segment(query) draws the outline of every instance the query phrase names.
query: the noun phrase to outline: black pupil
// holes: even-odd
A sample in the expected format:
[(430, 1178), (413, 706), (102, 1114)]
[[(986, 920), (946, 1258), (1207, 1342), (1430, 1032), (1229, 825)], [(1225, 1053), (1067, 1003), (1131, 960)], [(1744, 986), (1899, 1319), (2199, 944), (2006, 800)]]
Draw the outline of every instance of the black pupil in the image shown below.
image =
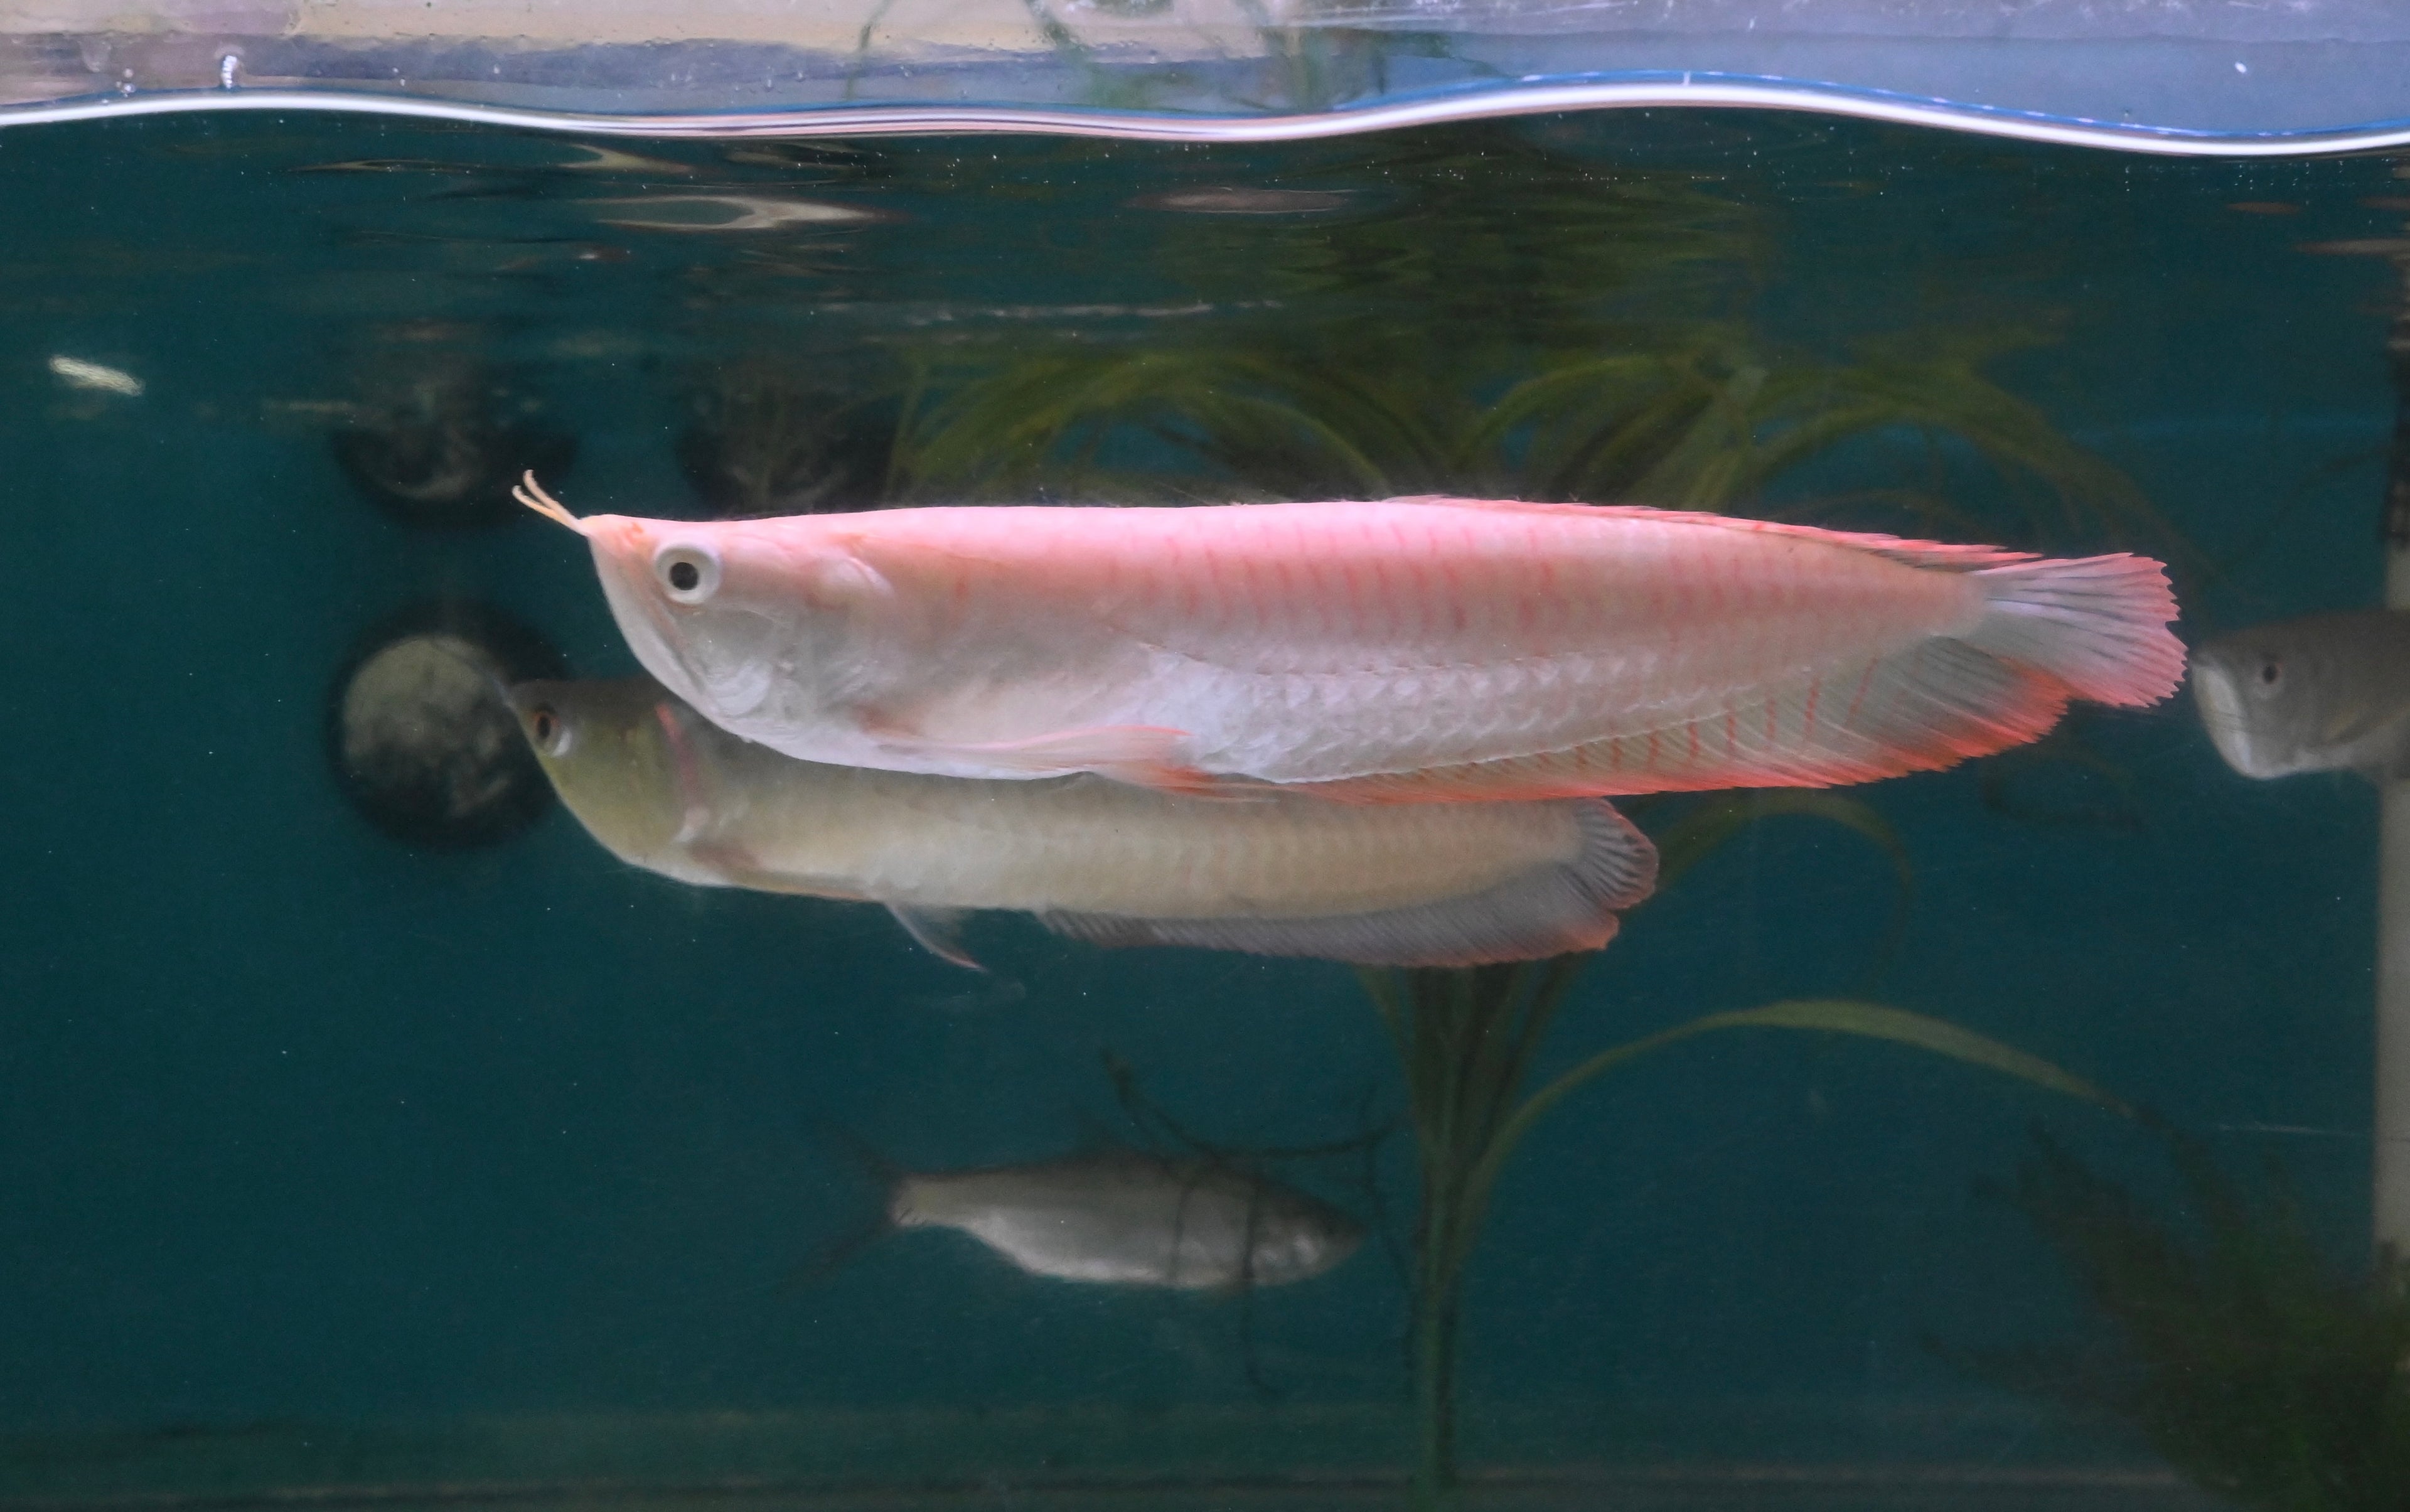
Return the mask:
[(2272, 685), (2277, 682), (2281, 675), (2279, 664), (2272, 662), (2263, 664), (2261, 678), (2263, 684)]
[(700, 575), (698, 568), (690, 561), (680, 560), (671, 564), (668, 570), (668, 579), (672, 587), (678, 591), (690, 591), (699, 585)]
[(548, 711), (538, 711), (533, 717), (532, 722), (537, 739), (542, 742), (549, 742), (554, 733), (555, 723), (553, 717)]

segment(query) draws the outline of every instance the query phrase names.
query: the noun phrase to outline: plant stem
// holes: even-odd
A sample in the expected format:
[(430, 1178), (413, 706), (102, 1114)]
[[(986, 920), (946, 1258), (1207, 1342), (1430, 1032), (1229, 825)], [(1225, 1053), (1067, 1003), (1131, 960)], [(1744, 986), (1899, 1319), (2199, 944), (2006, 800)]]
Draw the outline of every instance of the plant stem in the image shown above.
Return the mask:
[(2037, 1057), (1941, 1020), (1878, 1004), (1843, 999), (1786, 1000), (1749, 1010), (1710, 1013), (1595, 1054), (1528, 1096), (1520, 1095), (1530, 1058), (1582, 963), (1575, 956), (1519, 967), (1416, 971), (1400, 984), (1366, 979), (1401, 1048), (1421, 1167), (1421, 1206), (1416, 1230), (1410, 1367), (1418, 1436), (1412, 1501), (1418, 1512), (1452, 1512), (1459, 1503), (1457, 1391), (1463, 1277), (1497, 1183), (1513, 1150), (1536, 1121), (1571, 1093), (1611, 1069), (1692, 1037), (1730, 1030), (1776, 1029), (1851, 1036), (1905, 1045), (1981, 1067), (2123, 1112), (2127, 1108), (2108, 1093)]
[(1426, 1273), (1417, 1301), (1415, 1355), (1419, 1455), (1415, 1476), (1413, 1501), (1417, 1512), (1447, 1512), (1456, 1505), (1459, 1481), (1456, 1459), (1456, 1370), (1459, 1296), (1454, 1276), (1441, 1282)]
[(1421, 1207), (1416, 1228), (1411, 1359), (1418, 1441), (1413, 1504), (1423, 1512), (1446, 1512), (1458, 1504), (1457, 1396), (1463, 1275), (1483, 1218), (1502, 1133), (1512, 1127), (1527, 1064), (1582, 959), (1570, 956), (1542, 965), (1417, 971), (1371, 986), (1401, 1054), (1421, 1169)]

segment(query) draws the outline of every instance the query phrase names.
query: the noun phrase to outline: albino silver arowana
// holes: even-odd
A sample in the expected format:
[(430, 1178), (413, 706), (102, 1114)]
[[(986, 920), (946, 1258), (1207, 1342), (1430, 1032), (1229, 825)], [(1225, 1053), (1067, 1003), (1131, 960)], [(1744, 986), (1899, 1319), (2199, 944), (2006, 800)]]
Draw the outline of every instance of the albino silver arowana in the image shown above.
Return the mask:
[(1200, 790), (1275, 783), (1361, 802), (1420, 802), (1847, 783), (1944, 766), (2039, 737), (2076, 698), (2133, 706), (2165, 699), (2182, 678), (2184, 649), (2166, 627), (2177, 613), (2160, 563), (2124, 554), (2074, 560), (1646, 508), (1441, 499), (1159, 508), (942, 507), (720, 522), (572, 516), (530, 480), (521, 501), (585, 535), (618, 628), (644, 666), (717, 725), (796, 757), (853, 765), (996, 779), (1092, 771), (1149, 787)]
[(1028, 910), (1055, 932), (1109, 945), (1179, 944), (1383, 965), (1459, 965), (1532, 958), (1603, 946), (1618, 929), (1617, 911), (1643, 900), (1653, 887), (1657, 854), (1647, 838), (1600, 799), (1374, 808), (1284, 794), (1231, 801), (1159, 793), (1091, 777), (1003, 783), (803, 763), (728, 734), (695, 714), (649, 679), (522, 683), (508, 694), (529, 742), (563, 801), (600, 843), (625, 861), (687, 882), (882, 902), (932, 951), (970, 965), (951, 937), (961, 909)]

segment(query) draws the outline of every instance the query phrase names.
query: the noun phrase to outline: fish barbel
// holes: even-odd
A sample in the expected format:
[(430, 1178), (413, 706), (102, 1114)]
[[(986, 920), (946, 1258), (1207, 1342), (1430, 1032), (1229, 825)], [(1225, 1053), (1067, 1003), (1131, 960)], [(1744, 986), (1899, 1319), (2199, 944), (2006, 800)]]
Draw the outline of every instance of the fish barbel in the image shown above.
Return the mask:
[(537, 491), (521, 500), (585, 534), (617, 623), (643, 665), (716, 724), (794, 756), (853, 765), (1001, 779), (1083, 770), (1161, 789), (1298, 784), (1343, 800), (1411, 802), (1840, 784), (1940, 767), (2039, 737), (2076, 697), (2132, 706), (2166, 698), (2184, 672), (2174, 603), (2159, 562), (2123, 554), (2070, 560), (1657, 509), (1440, 499), (1159, 508), (946, 507), (700, 524), (568, 512)]
[(2410, 611), (2377, 610), (2311, 616), (2253, 627), (2205, 644), (2193, 658), (2193, 695), (2206, 731), (2229, 765), (2243, 775), (2264, 778), (2306, 772), (2354, 770), (2380, 783), (2410, 775)]
[(1285, 793), (1241, 802), (1159, 793), (1083, 775), (1040, 782), (954, 778), (805, 763), (727, 734), (642, 677), (624, 680), (523, 683), (509, 691), (523, 732), (564, 803), (604, 847), (625, 861), (687, 882), (885, 903), (929, 949), (969, 965), (949, 938), (958, 909), (1024, 909), (1056, 932), (1107, 945), (1179, 944), (1386, 965), (1459, 965), (1531, 958), (1603, 946), (1617, 930), (1617, 914), (1652, 890), (1657, 858), (1650, 842), (1604, 801), (1584, 800), (1412, 807), (1343, 806)]

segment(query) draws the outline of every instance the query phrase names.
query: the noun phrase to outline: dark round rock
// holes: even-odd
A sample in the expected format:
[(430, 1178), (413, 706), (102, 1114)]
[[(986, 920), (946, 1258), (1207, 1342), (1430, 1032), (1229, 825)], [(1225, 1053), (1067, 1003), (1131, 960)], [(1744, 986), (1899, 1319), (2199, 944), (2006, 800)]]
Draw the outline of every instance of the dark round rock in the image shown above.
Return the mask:
[(440, 376), (397, 386), (374, 402), (360, 407), (356, 424), (333, 431), (328, 442), (341, 469), (357, 490), (395, 518), (414, 527), (441, 529), (490, 526), (516, 520), (523, 512), (509, 495), (512, 485), (528, 470), (551, 480), (568, 470), (576, 456), (575, 436), (543, 421), (526, 401), (496, 379), (469, 374)]
[(483, 603), (445, 601), (413, 607), (382, 623), (361, 639), (330, 689), (326, 721), (327, 751), (338, 783), (367, 821), (392, 837), (420, 848), (447, 850), (495, 844), (520, 832), (544, 812), (554, 796), (497, 685), (567, 676), (562, 657), (534, 632)]

